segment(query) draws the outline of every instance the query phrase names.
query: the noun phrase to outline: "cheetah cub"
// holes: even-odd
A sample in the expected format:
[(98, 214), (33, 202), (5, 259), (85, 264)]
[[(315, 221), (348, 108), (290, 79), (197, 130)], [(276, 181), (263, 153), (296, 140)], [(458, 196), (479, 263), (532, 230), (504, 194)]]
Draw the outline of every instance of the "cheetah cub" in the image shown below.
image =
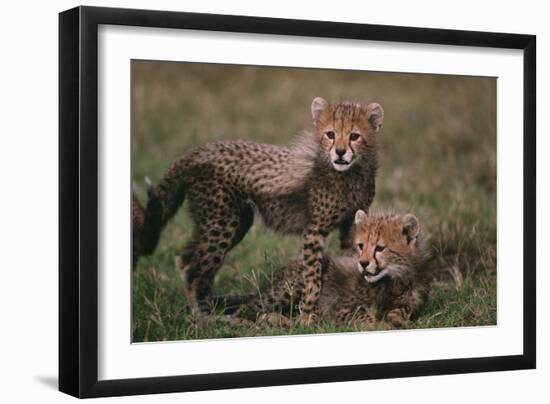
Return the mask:
[[(322, 319), (341, 325), (352, 325), (362, 327), (377, 325), (393, 328), (403, 327), (409, 319), (421, 309), (428, 295), (432, 278), (428, 270), (430, 256), (427, 239), (421, 231), (418, 219), (413, 214), (380, 214), (369, 216), (360, 209), (355, 215), (354, 256), (325, 257), (323, 260), (322, 287), (319, 303)], [(280, 324), (290, 324), (286, 319), (274, 313), (286, 315), (291, 313), (303, 290), (303, 280), (300, 275), (300, 260), (294, 260), (282, 271), (278, 271), (274, 274), (275, 278), (269, 287), (264, 288), (263, 292), (236, 310), (235, 317), (255, 321), (259, 318), (275, 320)], [(267, 313), (260, 317), (257, 313)]]
[[(342, 247), (350, 247), (349, 230), (353, 222), (353, 214), (358, 209), (368, 209), (374, 197), (377, 165), (377, 136), (382, 125), (384, 113), (382, 107), (375, 102), (365, 106), (347, 102), (331, 104), (321, 98), (314, 98), (311, 107), (313, 130), (304, 134), (298, 141), (287, 146), (278, 146), (241, 140), (223, 141), (207, 144), (178, 159), (170, 166), (157, 185), (149, 187), (149, 202), (146, 209), (145, 222), (155, 222), (159, 225), (148, 237), (154, 247), (162, 228), (187, 197), (194, 226), (193, 239), (176, 259), (185, 285), (186, 297), (195, 314), (208, 313), (208, 303), (214, 278), (228, 252), (242, 240), (252, 224), (256, 212), (268, 227), (280, 233), (302, 235), (303, 249), (300, 267), (303, 284), (300, 321), (306, 325), (316, 320), (321, 289), (321, 268), (324, 240), (332, 230), (340, 229)], [(159, 216), (149, 212), (149, 204), (161, 204), (163, 213)]]

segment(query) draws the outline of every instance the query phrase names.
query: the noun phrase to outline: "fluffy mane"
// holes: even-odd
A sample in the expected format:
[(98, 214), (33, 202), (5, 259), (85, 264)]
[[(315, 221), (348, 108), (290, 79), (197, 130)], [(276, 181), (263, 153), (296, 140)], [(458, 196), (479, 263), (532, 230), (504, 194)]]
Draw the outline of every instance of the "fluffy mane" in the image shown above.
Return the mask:
[(310, 177), (317, 167), (324, 165), (328, 165), (326, 158), (320, 151), (319, 145), (315, 138), (314, 132), (309, 131), (304, 131), (293, 140), (286, 148), (288, 152), (288, 157), (286, 161), (280, 165), (281, 171), (279, 176), (273, 179), (272, 184), (264, 189), (271, 194), (288, 194), (305, 187)]

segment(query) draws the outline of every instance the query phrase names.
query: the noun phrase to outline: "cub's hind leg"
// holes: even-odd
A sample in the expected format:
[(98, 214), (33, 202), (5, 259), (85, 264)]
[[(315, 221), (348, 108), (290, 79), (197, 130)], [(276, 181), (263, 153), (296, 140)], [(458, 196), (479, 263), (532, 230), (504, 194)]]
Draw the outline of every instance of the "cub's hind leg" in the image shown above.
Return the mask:
[(332, 321), (340, 325), (349, 325), (359, 327), (359, 328), (371, 326), (376, 323), (376, 319), (373, 314), (361, 306), (357, 306), (356, 302), (350, 301), (345, 301), (339, 309), (334, 313), (332, 317)]
[[(176, 262), (180, 270), (180, 274), (184, 282), (184, 290), (188, 304), (192, 310), (193, 314), (199, 317), (210, 312), (211, 307), (209, 301), (215, 276), (222, 265), (225, 255), (229, 248), (230, 244), (228, 239), (211, 236), (207, 233), (203, 233), (185, 247)], [(214, 234), (218, 234), (223, 235), (223, 231), (213, 230)]]
[(230, 203), (226, 198), (224, 204), (210, 211), (210, 215), (194, 215), (195, 223), (194, 240), (184, 248), (180, 256), (176, 259), (176, 263), (180, 270), (184, 285), (184, 289), (188, 303), (194, 314), (200, 317), (211, 310), (210, 297), (215, 276), (222, 265), (227, 252), (242, 240), (253, 222), (253, 211), (249, 206), (241, 207), (234, 203)]

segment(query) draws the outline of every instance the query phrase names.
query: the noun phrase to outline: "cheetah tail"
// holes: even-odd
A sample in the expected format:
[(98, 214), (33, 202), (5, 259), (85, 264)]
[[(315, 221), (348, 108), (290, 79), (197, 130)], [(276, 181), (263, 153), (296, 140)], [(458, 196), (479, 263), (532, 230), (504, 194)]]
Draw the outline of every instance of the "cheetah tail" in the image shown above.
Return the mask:
[(142, 241), (142, 249), (143, 255), (149, 255), (153, 253), (159, 240), (162, 230), (170, 218), (173, 217), (179, 208), (183, 203), (185, 196), (185, 186), (182, 180), (176, 165), (168, 170), (156, 186), (152, 182), (147, 176), (145, 182), (147, 186), (147, 191), (148, 199), (145, 211), (144, 225)]
[(217, 311), (221, 311), (225, 315), (229, 315), (234, 314), (245, 306), (249, 305), (253, 302), (255, 302), (257, 298), (257, 294), (247, 294), (243, 295), (231, 295), (213, 296), (209, 298), (209, 304)]
[(163, 213), (163, 206), (158, 197), (152, 182), (149, 177), (145, 177), (145, 182), (147, 186), (147, 193), (148, 199), (144, 214), (144, 222), (141, 242), (142, 240), (142, 255), (149, 255), (153, 253), (158, 242), (163, 225), (162, 221)]
[(132, 191), (132, 238), (133, 258), (132, 265), (134, 270), (138, 259), (142, 254), (143, 225), (145, 214), (145, 210), (143, 207), (134, 191)]

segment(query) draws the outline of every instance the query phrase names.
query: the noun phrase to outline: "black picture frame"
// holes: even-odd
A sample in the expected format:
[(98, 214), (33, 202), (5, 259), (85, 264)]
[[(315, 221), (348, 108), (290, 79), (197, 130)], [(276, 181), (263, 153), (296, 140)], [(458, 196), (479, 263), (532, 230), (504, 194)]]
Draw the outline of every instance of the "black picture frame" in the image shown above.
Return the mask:
[[(59, 20), (59, 261), (59, 390), (77, 397), (96, 397), (314, 383), (525, 369), (533, 369), (536, 365), (536, 208), (535, 130), (536, 114), (536, 36), (528, 35), (312, 21), (144, 10), (85, 7), (77, 7), (59, 14)], [(523, 50), (524, 70), (523, 117), (523, 184), (524, 217), (523, 318), (523, 351), (521, 355), (307, 368), (98, 381), (98, 83), (98, 28), (100, 24), (284, 35), (415, 43), (516, 49)]]

